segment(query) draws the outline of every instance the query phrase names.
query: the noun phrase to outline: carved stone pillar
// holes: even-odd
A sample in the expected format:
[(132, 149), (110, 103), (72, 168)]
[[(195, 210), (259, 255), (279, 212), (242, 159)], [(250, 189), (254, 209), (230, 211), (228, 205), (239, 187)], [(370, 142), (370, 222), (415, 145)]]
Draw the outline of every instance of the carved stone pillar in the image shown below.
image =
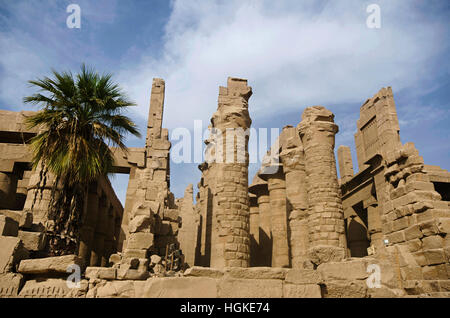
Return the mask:
[(304, 268), (307, 263), (307, 252), (309, 247), (308, 212), (307, 190), (304, 151), (297, 129), (291, 126), (284, 127), (280, 137), (281, 150), (280, 157), (285, 174), (286, 186), (286, 191), (288, 206), (288, 215), (289, 237), (291, 261), (292, 268)]
[(228, 78), (227, 87), (220, 87), (219, 94), (218, 109), (211, 119), (212, 125), (218, 134), (216, 140), (222, 140), (222, 145), (219, 144), (216, 150), (216, 161), (212, 165), (212, 169), (216, 183), (213, 195), (217, 204), (213, 210), (213, 225), (211, 241), (211, 267), (248, 267), (250, 254), (249, 229), (248, 169), (248, 136), (245, 131), (252, 125), (248, 110), (248, 100), (252, 93), (251, 87), (247, 86), (247, 80)]
[(309, 214), (308, 219), (310, 248), (309, 255), (314, 264), (318, 264), (331, 261), (339, 261), (345, 258), (346, 242), (344, 224), (344, 217), (338, 182), (334, 151), (335, 135), (338, 131), (338, 127), (334, 122), (334, 115), (322, 106), (307, 107), (302, 116), (302, 120), (298, 127), (305, 154), (305, 167), (307, 183), (308, 204)]
[(260, 260), (259, 235), (260, 222), (259, 215), (259, 211), (257, 199), (256, 195), (250, 193), (249, 197), (250, 201), (250, 221), (249, 219), (250, 227), (250, 267), (258, 266), (260, 264)]
[(257, 198), (259, 217), (259, 262), (258, 266), (265, 266), (270, 267), (272, 263), (272, 244), (271, 221), (271, 214), (269, 193), (267, 183), (266, 181), (262, 179), (256, 174), (251, 185), (249, 187), (249, 192), (255, 194)]
[(80, 241), (78, 255), (84, 262), (86, 266), (90, 263), (90, 258), (91, 254), (95, 228), (99, 207), (98, 183), (95, 183), (89, 186), (86, 204), (85, 203), (86, 208), (84, 212), (81, 230), (80, 231)]
[(14, 207), (16, 198), (17, 178), (13, 173), (0, 172), (0, 209), (11, 209)]
[(106, 198), (102, 196), (99, 201), (98, 215), (95, 229), (90, 261), (90, 266), (101, 266), (102, 262), (102, 258), (104, 258), (105, 239), (107, 230), (108, 212), (110, 205)]
[(116, 244), (114, 234), (114, 216), (115, 218), (114, 210), (113, 206), (109, 206), (109, 208), (107, 212), (107, 218), (106, 223), (107, 225), (105, 241), (104, 246), (104, 252), (102, 257), (101, 266), (108, 266), (109, 262), (109, 259), (110, 255), (116, 252), (115, 247), (116, 249)]
[(270, 166), (267, 174), (263, 168), (263, 170), (260, 175), (262, 178), (267, 180), (270, 202), (271, 229), (272, 235), (272, 267), (290, 267), (290, 261), (287, 225), (288, 220), (287, 217), (286, 185), (284, 173), (281, 165), (280, 165), (274, 169)]

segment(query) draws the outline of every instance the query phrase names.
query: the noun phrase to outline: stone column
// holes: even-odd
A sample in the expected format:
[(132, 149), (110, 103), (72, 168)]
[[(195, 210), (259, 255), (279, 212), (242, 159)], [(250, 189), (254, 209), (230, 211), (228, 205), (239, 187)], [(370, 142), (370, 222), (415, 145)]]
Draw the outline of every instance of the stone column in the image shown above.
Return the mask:
[(99, 207), (97, 220), (95, 229), (90, 261), (90, 266), (101, 266), (102, 262), (102, 258), (104, 258), (105, 239), (107, 230), (108, 212), (110, 205), (106, 198), (107, 197), (102, 196), (99, 201)]
[(104, 246), (104, 253), (102, 257), (101, 265), (102, 267), (107, 266), (108, 266), (109, 262), (109, 258), (111, 254), (115, 253), (115, 246), (116, 246), (114, 234), (114, 218), (115, 218), (113, 206), (109, 206), (109, 208), (107, 212), (107, 219), (106, 224), (107, 222), (106, 234)]
[(296, 128), (288, 126), (283, 128), (280, 139), (281, 149), (280, 158), (283, 165), (283, 169), (285, 173), (286, 187), (286, 193), (288, 205), (288, 228), (291, 257), (291, 266), (294, 268), (303, 268), (309, 264), (307, 254), (309, 246), (308, 213), (308, 208), (304, 152), (302, 144)]
[(289, 243), (288, 245), (287, 216), (286, 183), (284, 173), (280, 164), (273, 170), (274, 166), (270, 166), (269, 173), (262, 171), (260, 177), (267, 180), (270, 201), (271, 217), (272, 247), (272, 267), (290, 267)]
[(354, 173), (350, 147), (346, 146), (340, 146), (337, 151), (338, 155), (339, 169), (341, 181), (343, 183), (345, 183), (353, 178)]
[(0, 172), (0, 209), (11, 209), (14, 207), (16, 198), (17, 178), (13, 173)]
[(216, 162), (212, 164), (216, 180), (215, 194), (217, 206), (213, 211), (213, 227), (211, 253), (211, 267), (249, 267), (249, 210), (248, 187), (248, 140), (247, 129), (252, 125), (248, 110), (248, 100), (252, 93), (251, 87), (247, 86), (247, 81), (235, 78), (228, 78), (227, 87), (220, 87), (219, 92), (218, 109), (211, 119), (212, 125), (221, 136), (216, 137), (222, 141), (223, 148), (216, 151)]
[(375, 199), (367, 204), (368, 226), (368, 233), (370, 237), (371, 246), (374, 246), (375, 252), (380, 251), (384, 248), (382, 228), (381, 215), (381, 210), (378, 205), (378, 203)]
[(259, 233), (260, 220), (259, 219), (259, 211), (257, 199), (256, 195), (252, 194), (249, 194), (250, 204), (250, 217), (249, 221), (250, 227), (250, 267), (258, 266), (260, 264)]
[(309, 253), (312, 262), (317, 265), (328, 261), (339, 261), (345, 258), (346, 245), (343, 210), (339, 190), (334, 152), (335, 135), (338, 131), (338, 127), (334, 122), (334, 115), (322, 106), (307, 107), (302, 116), (302, 120), (298, 127), (305, 154), (305, 169), (306, 173), (308, 206), (309, 214), (308, 219), (310, 248)]
[(271, 212), (269, 194), (267, 183), (266, 181), (262, 179), (256, 174), (254, 178), (251, 186), (249, 186), (249, 192), (255, 194), (257, 198), (259, 217), (259, 262), (258, 266), (263, 266), (270, 267), (272, 263), (272, 244), (271, 221)]
[(95, 183), (89, 186), (87, 198), (85, 205), (86, 207), (82, 219), (82, 224), (80, 232), (80, 241), (78, 255), (84, 262), (86, 266), (90, 263), (90, 258), (92, 249), (92, 245), (94, 236), (95, 227), (97, 220), (99, 205), (98, 185), (99, 184)]
[(46, 186), (43, 189), (41, 194), (37, 188), (40, 177), (40, 169), (31, 171), (27, 194), (24, 206), (24, 210), (28, 211), (32, 211), (33, 215), (33, 223), (36, 224), (42, 223), (43, 225), (47, 225), (49, 208), (51, 197), (51, 191), (55, 180), (53, 175), (49, 174), (47, 176)]
[(23, 210), (28, 192), (28, 188), (30, 179), (31, 174), (32, 176), (32, 171), (24, 170), (26, 171), (23, 171), (22, 179), (17, 182), (16, 198), (16, 202), (15, 209), (18, 210)]

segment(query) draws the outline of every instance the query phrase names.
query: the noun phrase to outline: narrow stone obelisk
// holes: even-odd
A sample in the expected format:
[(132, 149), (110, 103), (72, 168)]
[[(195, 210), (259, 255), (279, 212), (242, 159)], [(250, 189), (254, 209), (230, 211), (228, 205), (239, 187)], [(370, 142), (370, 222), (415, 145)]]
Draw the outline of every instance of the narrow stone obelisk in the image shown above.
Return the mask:
[(247, 80), (232, 78), (228, 78), (227, 87), (219, 87), (218, 109), (211, 119), (212, 126), (215, 130), (216, 142), (219, 140), (215, 161), (212, 165), (212, 170), (215, 174), (216, 184), (214, 191), (217, 208), (213, 210), (213, 226), (211, 236), (211, 267), (221, 268), (226, 267), (248, 267), (250, 251), (249, 226), (248, 168), (248, 136), (245, 131), (252, 125), (248, 110), (248, 100), (252, 93), (251, 87), (247, 86)]
[(335, 135), (338, 131), (338, 127), (334, 122), (334, 114), (322, 106), (313, 106), (305, 109), (302, 116), (302, 120), (298, 126), (300, 137), (305, 151), (305, 166), (307, 185), (308, 208), (309, 212), (308, 221), (310, 246), (308, 255), (313, 263), (318, 264), (331, 261), (339, 261), (345, 258), (346, 244), (342, 203), (340, 196), (334, 151), (335, 141)]
[(198, 228), (199, 218), (193, 204), (193, 185), (189, 184), (187, 188), (185, 189), (185, 193), (181, 203), (180, 211), (180, 215), (182, 224), (179, 230), (178, 235), (178, 239), (180, 244), (180, 248), (185, 256), (185, 262), (190, 266), (195, 266), (195, 257), (197, 242)]

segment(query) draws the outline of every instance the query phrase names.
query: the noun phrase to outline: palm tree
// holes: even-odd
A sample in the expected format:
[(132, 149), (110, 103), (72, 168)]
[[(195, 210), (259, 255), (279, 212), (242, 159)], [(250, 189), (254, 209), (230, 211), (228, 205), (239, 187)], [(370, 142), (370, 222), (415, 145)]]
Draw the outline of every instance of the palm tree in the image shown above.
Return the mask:
[(69, 72), (53, 72), (54, 78), (47, 77), (28, 82), (39, 88), (39, 92), (24, 98), (24, 102), (42, 106), (42, 110), (27, 118), (28, 127), (40, 127), (40, 131), (31, 141), (31, 148), (33, 155), (32, 164), (34, 169), (40, 169), (40, 179), (34, 200), (35, 203), (38, 192), (42, 194), (49, 173), (56, 177), (52, 187), (48, 218), (54, 222), (50, 234), (50, 255), (58, 255), (73, 252), (79, 242), (79, 231), (88, 185), (102, 176), (107, 176), (113, 166), (114, 158), (110, 146), (119, 147), (126, 152), (124, 141), (127, 132), (140, 137), (135, 123), (122, 113), (130, 106), (136, 105), (127, 99), (118, 86), (111, 81), (111, 74), (100, 75), (83, 64), (80, 73), (74, 76)]

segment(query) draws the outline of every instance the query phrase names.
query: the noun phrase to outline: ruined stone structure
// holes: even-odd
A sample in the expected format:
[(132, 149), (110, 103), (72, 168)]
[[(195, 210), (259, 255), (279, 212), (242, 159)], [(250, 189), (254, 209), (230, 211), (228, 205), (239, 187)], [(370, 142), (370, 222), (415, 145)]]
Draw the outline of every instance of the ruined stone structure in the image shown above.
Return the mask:
[[(285, 126), (263, 161), (261, 167), (249, 185), (248, 129), (251, 125), (249, 101), (253, 91), (244, 79), (228, 78), (227, 87), (219, 87), (218, 107), (211, 120), (210, 135), (206, 141), (205, 161), (198, 166), (202, 173), (194, 203), (194, 187), (188, 184), (183, 198), (176, 199), (170, 191), (170, 143), (167, 129), (162, 128), (165, 87), (163, 79), (154, 79), (150, 97), (150, 106), (145, 147), (129, 149), (128, 154), (114, 148), (115, 160), (114, 172), (130, 174), (124, 209), (117, 199), (108, 180), (102, 178), (90, 186), (78, 254), (47, 258), (45, 231), (50, 189), (46, 189), (41, 199), (31, 208), (40, 171), (32, 171), (27, 142), (38, 132), (26, 130), (22, 119), (31, 113), (0, 111), (0, 297), (414, 297), (450, 297), (450, 173), (438, 167), (425, 165), (413, 143), (401, 144), (392, 88), (383, 88), (361, 106), (355, 137), (358, 172), (354, 171), (350, 147), (337, 147), (338, 170), (335, 155), (335, 136), (339, 131), (331, 111), (321, 106), (306, 107), (297, 127)], [(70, 289), (66, 283), (67, 268), (75, 265), (82, 267), (82, 285)]]

